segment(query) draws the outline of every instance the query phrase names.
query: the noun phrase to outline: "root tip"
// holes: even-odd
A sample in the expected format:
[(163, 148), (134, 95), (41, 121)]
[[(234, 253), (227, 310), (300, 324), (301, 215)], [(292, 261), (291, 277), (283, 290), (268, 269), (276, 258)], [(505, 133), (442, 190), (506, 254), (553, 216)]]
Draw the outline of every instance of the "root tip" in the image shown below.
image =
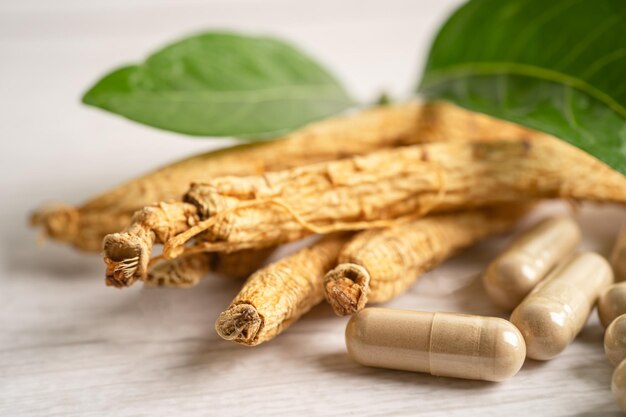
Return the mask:
[(63, 203), (51, 203), (41, 207), (31, 214), (29, 220), (29, 224), (33, 227), (41, 227), (44, 231), (46, 235), (54, 239), (62, 241), (70, 241), (78, 232), (80, 214), (77, 208)]
[(257, 336), (263, 324), (263, 320), (255, 307), (249, 304), (239, 304), (231, 307), (227, 310), (221, 313), (215, 324), (215, 328), (219, 336), (226, 340), (230, 340), (247, 345), (256, 345)]
[(129, 286), (138, 280), (144, 280), (146, 276), (150, 253), (150, 249), (147, 243), (138, 236), (130, 235), (126, 233), (117, 233), (105, 236), (104, 245), (104, 261), (106, 265), (106, 285), (120, 288)]
[(367, 270), (363, 267), (359, 265), (350, 263), (345, 263), (338, 266), (326, 274), (324, 287), (325, 291), (325, 297), (335, 313), (340, 316), (344, 316), (353, 314), (364, 308), (368, 300), (370, 275)]

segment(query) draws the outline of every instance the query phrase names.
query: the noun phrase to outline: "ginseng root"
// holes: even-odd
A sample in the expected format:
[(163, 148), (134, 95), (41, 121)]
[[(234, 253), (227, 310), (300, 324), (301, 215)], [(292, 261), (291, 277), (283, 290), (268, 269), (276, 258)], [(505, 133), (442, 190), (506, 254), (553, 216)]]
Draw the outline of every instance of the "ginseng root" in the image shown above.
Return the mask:
[(224, 340), (231, 340), (244, 345), (253, 346), (272, 339), (317, 304), (323, 300), (323, 281), (325, 273), (335, 265), (338, 253), (349, 237), (343, 234), (326, 236), (316, 243), (258, 271), (251, 276), (226, 311), (222, 312), (216, 322), (216, 331)]
[[(376, 152), (365, 156), (317, 164), (253, 177), (224, 177), (193, 184), (184, 199), (198, 209), (197, 225), (165, 242), (164, 257), (174, 258), (182, 253), (207, 250), (237, 250), (263, 247), (296, 240), (313, 233), (325, 233), (341, 230), (355, 230), (384, 226), (394, 219), (423, 217), (426, 213), (468, 209), (493, 204), (543, 198), (567, 198), (602, 202), (609, 201), (626, 202), (626, 178), (589, 155), (559, 140), (546, 136), (540, 139), (426, 144)], [(200, 242), (190, 249), (183, 246), (195, 236)]]
[[(382, 148), (414, 142), (423, 136), (427, 140), (438, 140), (448, 134), (461, 134), (466, 129), (466, 135), (478, 135), (492, 127), (505, 129), (513, 134), (525, 134), (526, 129), (475, 114), (447, 104), (420, 104), (412, 102), (404, 104), (367, 110), (352, 116), (334, 118), (312, 124), (279, 140), (256, 145), (245, 145), (190, 157), (155, 171), (96, 197), (78, 208), (62, 204), (45, 206), (32, 215), (31, 224), (41, 227), (47, 237), (68, 243), (83, 250), (100, 252), (104, 236), (126, 229), (131, 222), (133, 213), (155, 202), (179, 199), (194, 179), (226, 175), (250, 175), (359, 154)], [(108, 246), (108, 252), (128, 251), (132, 256), (121, 256), (123, 263), (109, 262), (110, 269), (118, 271), (120, 276), (131, 277), (127, 284), (134, 282), (132, 271), (138, 266), (144, 269), (143, 257), (135, 252), (144, 249), (150, 251), (154, 239), (140, 228), (138, 237), (127, 239), (121, 246), (114, 242)], [(232, 255), (230, 261), (220, 261), (221, 272), (230, 275), (238, 275), (247, 263), (247, 254), (240, 262), (236, 261), (237, 255)], [(126, 285), (126, 278), (115, 278), (114, 274), (108, 274), (107, 284), (115, 286)], [(453, 125), (447, 122), (447, 116), (454, 116), (459, 122)], [(161, 222), (153, 212), (151, 222)], [(118, 259), (119, 253), (112, 253), (110, 260)], [(235, 267), (231, 272), (226, 269), (228, 265)], [(247, 270), (246, 276), (255, 270)]]
[(106, 270), (106, 284), (111, 286), (120, 287), (128, 283), (132, 283), (137, 279), (136, 270), (147, 271), (153, 244), (164, 242), (176, 234), (186, 230), (197, 222), (196, 209), (194, 205), (175, 203), (159, 203), (159, 204), (145, 208), (135, 214), (127, 233), (118, 233), (108, 236), (104, 241), (104, 246)]
[(150, 286), (162, 286), (174, 288), (189, 288), (198, 284), (202, 278), (210, 272), (226, 275), (233, 278), (244, 278), (249, 276), (251, 271), (257, 271), (276, 248), (270, 247), (257, 250), (244, 250), (232, 253), (202, 252), (160, 262), (150, 269), (144, 284)]
[(432, 269), (461, 249), (469, 246), (486, 237), (511, 229), (530, 209), (530, 205), (515, 204), (510, 204), (468, 211), (430, 216), (407, 223), (384, 229), (371, 230), (360, 233), (344, 246), (338, 258), (338, 266), (326, 274), (324, 285), (325, 297), (337, 315), (350, 315), (362, 309), (369, 302), (378, 303), (388, 301), (403, 293), (419, 276)]
[[(180, 162), (94, 200), (90, 207), (117, 207), (116, 214), (123, 207), (129, 208), (133, 205), (126, 199), (128, 195), (135, 195), (137, 203), (142, 200), (142, 193), (149, 193), (151, 198), (146, 205), (158, 200), (156, 194), (159, 189), (168, 198), (177, 194), (177, 198), (186, 191), (192, 179), (213, 177), (217, 175), (247, 175), (251, 172), (262, 173), (320, 161), (324, 161), (366, 153), (378, 149), (415, 143), (447, 140), (492, 139), (498, 135), (514, 138), (538, 136), (537, 132), (444, 103), (432, 103), (426, 104), (409, 103), (400, 105), (368, 110), (353, 116), (332, 119), (314, 124), (277, 141), (260, 145), (239, 147), (224, 151), (203, 155)], [(126, 286), (146, 277), (148, 260), (140, 257), (139, 262), (129, 262), (138, 268), (121, 267), (107, 254), (109, 271), (121, 271), (107, 281), (109, 285)], [(143, 233), (144, 227), (139, 227), (140, 237), (133, 237), (133, 226), (124, 233), (105, 237), (105, 255), (108, 247), (126, 246), (124, 240), (141, 241), (146, 251), (150, 253), (154, 241), (151, 235)], [(70, 216), (58, 212), (56, 217), (51, 214), (40, 218), (37, 223), (53, 224), (52, 218)], [(157, 214), (158, 205), (151, 208), (151, 216), (166, 219), (167, 213)], [(75, 218), (87, 219), (86, 215), (71, 211)], [(152, 219), (152, 223), (162, 223), (162, 219)], [(111, 233), (124, 229), (116, 227)], [(185, 185), (181, 191), (180, 186), (184, 181)], [(103, 217), (102, 212), (95, 217)]]
[(517, 137), (532, 136), (533, 132), (522, 127), (462, 109), (446, 103), (431, 103), (423, 104), (412, 102), (397, 105), (370, 109), (353, 115), (334, 118), (315, 123), (277, 140), (260, 144), (239, 146), (224, 150), (196, 155), (171, 164), (97, 196), (79, 207), (74, 207), (63, 204), (45, 206), (32, 215), (30, 223), (41, 228), (49, 238), (66, 243), (87, 251), (101, 252), (103, 236), (124, 230), (129, 224), (134, 213), (142, 208), (155, 202), (181, 198), (193, 180), (226, 175), (252, 175), (360, 154), (383, 148), (453, 138), (466, 139), (470, 138)]

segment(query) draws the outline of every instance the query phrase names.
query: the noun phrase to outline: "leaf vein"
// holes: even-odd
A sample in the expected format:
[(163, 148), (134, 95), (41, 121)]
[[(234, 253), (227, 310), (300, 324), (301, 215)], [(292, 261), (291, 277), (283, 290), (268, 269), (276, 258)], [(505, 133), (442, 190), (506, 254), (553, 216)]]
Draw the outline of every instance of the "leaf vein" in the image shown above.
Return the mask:
[[(509, 62), (467, 62), (467, 63), (451, 66), (442, 70), (434, 70), (425, 75), (422, 85), (422, 89), (427, 89), (439, 84), (445, 83), (455, 79), (469, 76), (492, 75), (506, 74), (526, 76), (567, 85), (581, 90), (599, 100), (612, 109), (626, 118), (626, 108), (621, 105), (606, 93), (592, 86), (584, 80), (556, 71), (531, 65)], [(626, 47), (624, 51), (626, 54)]]

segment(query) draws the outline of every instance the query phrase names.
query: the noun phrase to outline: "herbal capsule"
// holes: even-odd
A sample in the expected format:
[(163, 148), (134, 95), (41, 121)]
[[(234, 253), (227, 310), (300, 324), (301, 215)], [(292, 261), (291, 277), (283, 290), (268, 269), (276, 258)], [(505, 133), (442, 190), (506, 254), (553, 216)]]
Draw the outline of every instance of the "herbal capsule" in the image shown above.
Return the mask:
[(523, 338), (517, 328), (505, 319), (449, 313), (420, 312), (378, 308), (367, 308), (352, 316), (346, 329), (346, 342), (348, 351), (352, 358), (363, 365), (427, 373), (437, 376), (441, 376), (492, 381), (502, 381), (516, 374), (524, 362), (526, 350)]
[(604, 327), (607, 327), (614, 319), (623, 314), (626, 314), (626, 282), (610, 285), (601, 295), (599, 299), (597, 308), (599, 317), (601, 322)]
[(612, 392), (618, 404), (622, 411), (626, 413), (626, 360), (623, 360), (615, 370), (613, 374), (612, 381)]
[(580, 240), (580, 231), (577, 225), (571, 218), (563, 217), (556, 217), (543, 220), (517, 238), (510, 246), (489, 265), (483, 277), (483, 282), (487, 293), (493, 302), (499, 306), (512, 311), (534, 287), (541, 281), (558, 262), (575, 249)]
[(536, 287), (512, 313), (511, 322), (516, 325), (524, 337), (526, 344), (528, 357), (539, 360), (548, 360), (558, 355), (570, 344), (585, 324), (593, 306), (601, 291), (613, 281), (612, 271), (607, 261), (597, 254), (588, 252), (576, 255), (552, 272)]
[(605, 333), (604, 342), (605, 353), (612, 365), (616, 366), (626, 358), (626, 314), (623, 314), (614, 320), (608, 327)]
[(613, 267), (615, 274), (615, 279), (617, 282), (622, 281), (626, 281), (626, 222), (622, 227), (614, 245), (611, 258), (611, 263)]

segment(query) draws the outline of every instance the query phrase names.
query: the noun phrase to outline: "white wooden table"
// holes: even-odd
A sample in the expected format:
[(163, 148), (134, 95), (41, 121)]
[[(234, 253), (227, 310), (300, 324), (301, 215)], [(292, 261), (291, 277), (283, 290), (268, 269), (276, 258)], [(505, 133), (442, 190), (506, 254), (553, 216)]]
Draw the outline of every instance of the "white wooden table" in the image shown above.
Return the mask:
[[(2, 142), (0, 184), (2, 188), (0, 288), (0, 416), (90, 416), (355, 415), (425, 415), (590, 416), (619, 415), (609, 391), (611, 369), (602, 351), (602, 330), (594, 314), (582, 334), (559, 358), (547, 363), (528, 361), (515, 379), (499, 384), (466, 381), (360, 367), (347, 356), (343, 339), (346, 318), (336, 318), (327, 306), (321, 305), (271, 343), (248, 349), (219, 339), (213, 329), (214, 319), (236, 293), (240, 283), (211, 276), (192, 290), (151, 290), (135, 287), (121, 291), (104, 287), (102, 262), (98, 256), (89, 256), (51, 243), (38, 249), (35, 232), (25, 227), (27, 213), (44, 201), (59, 200), (76, 203), (143, 171), (186, 154), (232, 143), (187, 138), (138, 125), (80, 105), (78, 96), (97, 77), (113, 66), (138, 59), (164, 42), (201, 28), (224, 28), (284, 35), (328, 63), (362, 100), (373, 100), (384, 88), (395, 96), (406, 95), (416, 82), (430, 40), (439, 22), (458, 1), (419, 2), (411, 0), (359, 1), (222, 0), (218, 1), (80, 0), (4, 0), (0, 5), (0, 135)], [(406, 294), (389, 305), (397, 308), (457, 311), (489, 315), (504, 315), (485, 298), (477, 275), (508, 239), (501, 237), (462, 254), (422, 279)], [(624, 212), (616, 207), (583, 208), (579, 215), (584, 230), (586, 247), (607, 254)], [(543, 212), (565, 210), (558, 203)]]

